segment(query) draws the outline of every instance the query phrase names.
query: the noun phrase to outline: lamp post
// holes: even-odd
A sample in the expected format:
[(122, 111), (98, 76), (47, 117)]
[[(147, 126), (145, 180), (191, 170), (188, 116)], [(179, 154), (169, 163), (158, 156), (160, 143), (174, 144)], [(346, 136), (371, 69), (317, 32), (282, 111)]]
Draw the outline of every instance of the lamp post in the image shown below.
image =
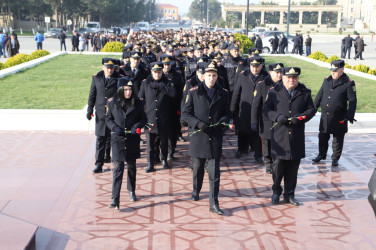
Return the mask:
[(247, 0), (247, 10), (245, 19), (246, 27), (246, 34), (248, 37), (248, 30), (249, 26), (248, 28), (248, 22), (249, 8), (249, 0)]
[(327, 27), (327, 31), (328, 33), (329, 20), (329, 18), (324, 19), (326, 20)]
[[(289, 36), (289, 31), (290, 15), (290, 10), (291, 0), (288, 0), (288, 5), (287, 20), (287, 40), (288, 42)], [(287, 52), (288, 50), (288, 45), (289, 43), (287, 42)]]

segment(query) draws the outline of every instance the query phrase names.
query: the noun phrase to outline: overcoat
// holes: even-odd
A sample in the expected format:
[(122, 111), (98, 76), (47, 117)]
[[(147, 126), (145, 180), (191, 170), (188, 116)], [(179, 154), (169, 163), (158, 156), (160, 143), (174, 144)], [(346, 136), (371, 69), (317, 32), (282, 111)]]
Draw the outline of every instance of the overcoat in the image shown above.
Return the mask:
[(283, 115), (289, 118), (303, 116), (307, 117), (298, 124), (294, 124), (290, 121), (286, 124), (277, 124), (271, 131), (271, 150), (273, 159), (294, 160), (298, 160), (305, 157), (305, 122), (309, 121), (314, 116), (316, 111), (314, 107), (311, 95), (311, 90), (306, 88), (303, 84), (299, 83), (297, 87), (295, 88), (293, 97), (290, 98), (286, 89), (282, 83), (269, 90), (263, 110), (264, 115), (274, 122), (276, 122), (279, 115)]
[[(126, 110), (121, 107), (118, 102), (118, 98), (116, 96), (109, 99), (107, 102), (106, 120), (108, 128), (113, 132), (114, 132), (117, 126), (123, 129), (130, 130), (133, 128), (141, 128), (145, 126), (146, 122), (146, 115), (144, 111), (144, 106), (142, 101), (135, 96), (134, 105), (126, 109)], [(140, 158), (140, 135), (136, 134), (132, 134), (128, 133), (125, 137), (116, 135), (116, 134), (112, 132), (111, 137), (112, 159), (116, 161), (129, 161), (135, 159)]]
[(227, 70), (228, 81), (230, 90), (230, 92), (232, 92), (234, 91), (236, 80), (235, 82), (236, 77), (236, 73), (239, 65), (243, 63), (243, 58), (239, 56), (236, 58), (230, 55), (228, 58), (223, 60), (222, 64)]
[[(341, 134), (347, 133), (348, 129), (348, 125), (347, 118), (353, 119), (354, 118), (357, 102), (356, 89), (354, 81), (350, 80), (348, 76), (344, 73), (334, 84), (333, 81), (332, 76), (325, 78), (323, 83), (315, 99), (314, 105), (317, 110), (321, 106), (321, 116), (319, 128), (319, 131), (323, 133), (334, 134)], [(345, 121), (341, 125), (340, 121)]]
[[(229, 105), (229, 92), (217, 84), (213, 87), (217, 89), (211, 102), (204, 87), (203, 83), (199, 83), (197, 86), (190, 89), (186, 98), (182, 113), (182, 119), (187, 122), (191, 133), (198, 130), (197, 123), (201, 121), (209, 125), (217, 124), (221, 119), (221, 121), (228, 123), (231, 116)], [(217, 126), (210, 128), (208, 132), (199, 131), (190, 136), (190, 141), (189, 152), (192, 157), (210, 159), (215, 158), (219, 159), (222, 154), (222, 144), (224, 131), (222, 126)]]
[(140, 89), (142, 81), (146, 79), (150, 74), (148, 70), (140, 63), (138, 67), (138, 69), (135, 75), (133, 73), (129, 62), (127, 64), (119, 68), (121, 69), (120, 72), (125, 76), (129, 76), (127, 77), (133, 78), (134, 86), (133, 88), (134, 92), (135, 95), (138, 96), (138, 93)]

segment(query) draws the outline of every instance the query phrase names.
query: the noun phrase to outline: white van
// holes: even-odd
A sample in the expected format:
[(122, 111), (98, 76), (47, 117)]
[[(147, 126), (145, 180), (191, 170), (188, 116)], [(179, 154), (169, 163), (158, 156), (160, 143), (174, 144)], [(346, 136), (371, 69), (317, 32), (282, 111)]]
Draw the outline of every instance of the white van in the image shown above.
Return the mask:
[(257, 27), (253, 28), (250, 32), (249, 30), (248, 34), (249, 38), (252, 34), (258, 35), (256, 34), (260, 34), (266, 31), (267, 29), (264, 27)]
[(145, 31), (150, 31), (151, 29), (151, 27), (149, 23), (147, 22), (139, 22), (136, 24), (137, 25), (135, 26), (140, 28), (140, 30)]

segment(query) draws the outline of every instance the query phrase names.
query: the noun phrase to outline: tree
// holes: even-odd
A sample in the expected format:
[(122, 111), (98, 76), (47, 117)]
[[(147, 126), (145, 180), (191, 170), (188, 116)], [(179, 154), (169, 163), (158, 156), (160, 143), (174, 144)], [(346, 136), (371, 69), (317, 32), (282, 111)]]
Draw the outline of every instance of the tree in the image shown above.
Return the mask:
[[(202, 21), (206, 20), (208, 15), (210, 24), (213, 20), (219, 20), (221, 17), (221, 5), (218, 0), (194, 0), (190, 6), (188, 16), (191, 18)], [(209, 15), (208, 14), (207, 16), (207, 6), (209, 6)]]

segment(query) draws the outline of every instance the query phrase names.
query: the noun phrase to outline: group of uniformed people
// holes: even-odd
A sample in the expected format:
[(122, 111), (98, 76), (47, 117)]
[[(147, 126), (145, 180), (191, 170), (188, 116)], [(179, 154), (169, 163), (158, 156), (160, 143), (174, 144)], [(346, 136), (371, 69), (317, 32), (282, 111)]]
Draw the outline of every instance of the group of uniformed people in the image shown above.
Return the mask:
[[(281, 180), (285, 179), (284, 200), (294, 205), (299, 205), (294, 195), (300, 161), (305, 155), (305, 145), (304, 124), (314, 116), (318, 108), (322, 108), (319, 138), (319, 154), (313, 161), (318, 162), (326, 158), (330, 134), (334, 135), (333, 146), (332, 165), (337, 166), (342, 151), (344, 135), (347, 131), (347, 122), (353, 122), (356, 106), (356, 96), (355, 85), (344, 72), (344, 62), (340, 60), (331, 62), (331, 76), (326, 78), (314, 102), (311, 96), (311, 91), (299, 82), (300, 67), (285, 67), (281, 62), (268, 65), (269, 73), (266, 69), (264, 60), (257, 49), (250, 48), (248, 58), (240, 57), (240, 45), (231, 35), (193, 32), (192, 37), (181, 29), (178, 33), (166, 32), (159, 36), (160, 43), (146, 37), (132, 37), (125, 46), (121, 60), (110, 58), (102, 58), (102, 70), (93, 76), (88, 103), (87, 120), (95, 119), (96, 149), (94, 173), (100, 173), (105, 162), (112, 162), (114, 166), (111, 207), (119, 208), (121, 187), (125, 161), (128, 169), (127, 178), (127, 189), (132, 201), (138, 200), (135, 193), (136, 173), (136, 159), (140, 157), (141, 128), (146, 132), (148, 166), (146, 172), (155, 171), (155, 165), (161, 163), (164, 169), (171, 168), (167, 159), (174, 160), (177, 140), (184, 141), (181, 131), (181, 126), (188, 126), (190, 159), (187, 163), (193, 171), (193, 183), (192, 200), (198, 201), (206, 168), (209, 176), (210, 190), (209, 198), (210, 212), (222, 215), (223, 211), (219, 207), (218, 198), (220, 179), (220, 164), (224, 131), (234, 122), (238, 139), (238, 149), (235, 156), (239, 158), (248, 153), (250, 147), (254, 152), (255, 161), (266, 165), (266, 173), (272, 173), (273, 183), (272, 204), (278, 204), (282, 193)], [(158, 54), (152, 51), (157, 47), (161, 50)], [(112, 158), (109, 156), (112, 147)]]

